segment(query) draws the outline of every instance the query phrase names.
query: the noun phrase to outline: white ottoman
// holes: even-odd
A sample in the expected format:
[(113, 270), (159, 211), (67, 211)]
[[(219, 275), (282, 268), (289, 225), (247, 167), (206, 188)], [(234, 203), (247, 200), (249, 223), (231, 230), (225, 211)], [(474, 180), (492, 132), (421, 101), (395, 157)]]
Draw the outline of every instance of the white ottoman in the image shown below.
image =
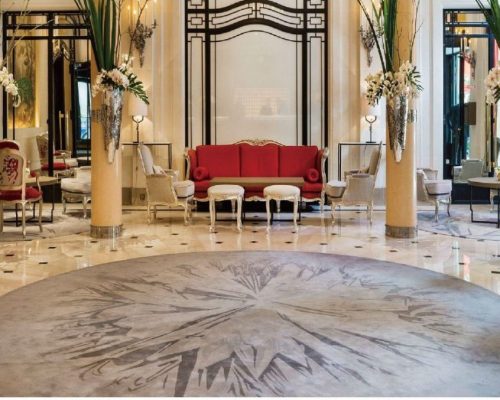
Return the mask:
[(237, 202), (237, 228), (241, 233), (242, 227), (241, 216), (242, 212), (242, 208), (244, 193), (244, 188), (240, 186), (236, 185), (216, 185), (209, 188), (208, 191), (209, 204), (211, 223), (210, 228), (210, 232), (215, 232), (215, 226), (216, 212), (215, 203), (218, 201), (224, 201), (229, 200)]
[(272, 199), (278, 202), (283, 201), (289, 201), (293, 202), (294, 206), (293, 211), (293, 217), (294, 227), (296, 231), (298, 229), (297, 224), (298, 207), (300, 198), (300, 190), (298, 187), (287, 185), (273, 185), (265, 188), (263, 193), (266, 200), (267, 221), (268, 223), (267, 229), (270, 230), (271, 226), (271, 214), (270, 203)]

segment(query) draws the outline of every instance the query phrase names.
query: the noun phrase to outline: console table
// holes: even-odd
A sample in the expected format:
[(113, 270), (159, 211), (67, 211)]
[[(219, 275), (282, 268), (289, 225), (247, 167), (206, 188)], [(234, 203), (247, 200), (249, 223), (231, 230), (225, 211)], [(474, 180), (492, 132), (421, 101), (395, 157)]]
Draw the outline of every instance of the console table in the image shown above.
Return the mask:
[(497, 191), (497, 196), (500, 199), (500, 181), (495, 177), (481, 177), (475, 178), (468, 179), (468, 183), (470, 187), (470, 201), (471, 223), (485, 223), (496, 224), (498, 229), (500, 226), (500, 200), (497, 207), (497, 221), (475, 220), (474, 221), (473, 199), (473, 188), (484, 188), (492, 190)]

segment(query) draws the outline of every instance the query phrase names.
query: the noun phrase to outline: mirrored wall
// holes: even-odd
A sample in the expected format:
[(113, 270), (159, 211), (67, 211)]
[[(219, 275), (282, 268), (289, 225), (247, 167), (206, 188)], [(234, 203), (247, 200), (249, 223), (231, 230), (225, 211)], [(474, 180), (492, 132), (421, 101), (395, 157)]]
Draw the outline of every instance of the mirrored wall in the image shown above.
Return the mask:
[(494, 168), (499, 165), (500, 133), (494, 122), (494, 109), (486, 103), (486, 89), (484, 83), (489, 71), (498, 61), (498, 49), (482, 13), (478, 10), (446, 10), (444, 14), (444, 96), (444, 114), (443, 118), (444, 142), (444, 178), (452, 179), (455, 185), (465, 184), (469, 178), (491, 174)]
[(9, 97), (3, 95), (3, 137), (20, 142), (27, 153), (32, 171), (40, 169), (48, 175), (54, 175), (54, 171), (61, 167), (61, 163), (71, 159), (72, 166), (89, 164), (91, 159), (90, 148), (91, 131), (90, 126), (91, 92), (90, 72), (91, 48), (89, 32), (82, 16), (79, 12), (37, 12), (24, 13), (8, 12), (4, 14), (3, 29), (3, 47), (9, 70), (12, 71), (21, 89), (22, 102), (18, 107), (14, 107)]

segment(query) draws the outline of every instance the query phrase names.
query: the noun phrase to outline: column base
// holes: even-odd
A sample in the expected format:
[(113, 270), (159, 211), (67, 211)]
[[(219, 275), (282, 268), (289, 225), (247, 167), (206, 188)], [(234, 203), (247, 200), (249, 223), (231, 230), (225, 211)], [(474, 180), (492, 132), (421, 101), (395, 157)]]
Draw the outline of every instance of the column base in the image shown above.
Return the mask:
[(417, 236), (418, 228), (416, 227), (398, 227), (394, 226), (386, 225), (386, 236), (393, 238), (409, 239), (416, 238)]
[(122, 225), (114, 226), (97, 226), (91, 225), (91, 230), (90, 235), (92, 238), (101, 239), (109, 239), (116, 238), (120, 236), (122, 232)]

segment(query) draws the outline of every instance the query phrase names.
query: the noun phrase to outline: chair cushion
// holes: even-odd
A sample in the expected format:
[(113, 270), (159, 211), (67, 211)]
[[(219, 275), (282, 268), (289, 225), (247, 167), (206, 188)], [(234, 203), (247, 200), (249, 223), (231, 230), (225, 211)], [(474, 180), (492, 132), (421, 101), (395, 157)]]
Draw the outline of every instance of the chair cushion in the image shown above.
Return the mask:
[(315, 168), (318, 154), (318, 148), (315, 146), (280, 146), (279, 176), (284, 177), (301, 177), (305, 176), (307, 170), (311, 168)]
[[(12, 201), (21, 200), (22, 192), (20, 191), (2, 191), (4, 192), (0, 192), (0, 200), (7, 201)], [(42, 192), (38, 191), (39, 190), (33, 187), (27, 187), (26, 190), (25, 195), (25, 199), (28, 200), (34, 200), (39, 198), (42, 196)]]
[(331, 181), (327, 183), (325, 191), (328, 196), (334, 198), (341, 198), (343, 195), (346, 189), (347, 185), (347, 183), (342, 181)]
[(197, 156), (198, 166), (202, 166), (207, 168), (209, 172), (210, 178), (219, 177), (240, 177), (240, 149), (238, 145), (204, 145), (197, 147)]
[(300, 189), (297, 187), (289, 185), (273, 185), (265, 188), (263, 193), (265, 197), (269, 197), (278, 199), (283, 198), (295, 196), (300, 196)]
[(323, 189), (323, 184), (319, 182), (317, 183), (311, 183), (306, 181), (304, 184), (304, 186), (302, 188), (302, 192), (313, 192), (320, 193)]
[(196, 181), (201, 181), (205, 180), (209, 178), (209, 172), (208, 168), (204, 167), (196, 167), (193, 172), (193, 179)]
[(311, 183), (315, 183), (319, 181), (320, 177), (320, 175), (317, 169), (315, 168), (311, 168), (306, 171), (305, 180)]
[(429, 195), (446, 195), (451, 194), (452, 190), (452, 181), (450, 180), (429, 180), (425, 181), (425, 186), (427, 191)]
[(195, 191), (195, 185), (193, 181), (188, 180), (186, 181), (182, 181), (174, 182), (173, 185), (175, 191), (177, 196), (180, 198), (184, 198), (189, 197), (194, 195)]
[(87, 194), (91, 193), (91, 183), (89, 180), (85, 180), (73, 178), (65, 178), (61, 180), (61, 190), (74, 193)]
[[(58, 171), (65, 170), (69, 169), (69, 167), (63, 162), (54, 162), (54, 170)], [(42, 165), (42, 170), (45, 171), (49, 170), (49, 164), (47, 163)]]
[(263, 146), (256, 146), (248, 144), (240, 144), (241, 156), (241, 176), (246, 177), (277, 177), (279, 172), (279, 145), (270, 144)]

